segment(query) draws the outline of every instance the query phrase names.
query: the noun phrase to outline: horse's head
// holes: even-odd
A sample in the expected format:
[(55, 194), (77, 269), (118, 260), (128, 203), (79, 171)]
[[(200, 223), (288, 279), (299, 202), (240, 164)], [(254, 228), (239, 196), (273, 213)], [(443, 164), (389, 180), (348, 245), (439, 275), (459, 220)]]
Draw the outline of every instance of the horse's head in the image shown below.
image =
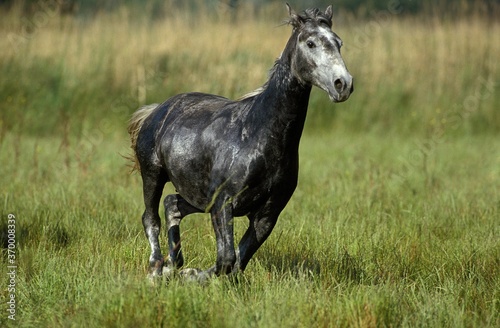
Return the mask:
[(340, 53), (340, 49), (342, 45), (341, 39), (331, 30), (332, 22), (332, 8), (330, 5), (323, 14), (319, 9), (309, 9), (300, 14), (295, 13), (287, 3), (290, 17), (288, 22), (293, 26), (296, 39), (296, 47), (291, 59), (291, 68), (293, 73), (298, 79), (304, 83), (311, 84), (316, 86), (327, 92), (331, 100), (335, 102), (341, 102), (347, 100), (353, 91), (353, 78), (348, 71)]

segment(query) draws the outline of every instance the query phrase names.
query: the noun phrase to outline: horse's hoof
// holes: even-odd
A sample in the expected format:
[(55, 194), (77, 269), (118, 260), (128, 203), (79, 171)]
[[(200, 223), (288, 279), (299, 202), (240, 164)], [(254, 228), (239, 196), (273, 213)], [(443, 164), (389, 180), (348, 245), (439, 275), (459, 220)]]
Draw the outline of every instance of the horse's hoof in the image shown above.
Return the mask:
[(157, 285), (158, 283), (162, 283), (169, 280), (174, 277), (177, 271), (176, 269), (172, 267), (164, 266), (161, 270), (161, 271), (156, 270), (152, 270), (147, 276), (148, 279), (153, 286)]
[(190, 280), (196, 277), (202, 272), (200, 269), (192, 268), (187, 268), (179, 271), (179, 275), (184, 279), (186, 280)]
[(164, 266), (162, 272), (163, 277), (168, 278), (172, 277), (175, 273), (175, 268), (168, 266)]
[(147, 278), (149, 281), (153, 286), (156, 285), (157, 281), (161, 278), (161, 275), (155, 270), (154, 270), (149, 273), (148, 272)]
[(203, 283), (207, 281), (212, 275), (206, 271), (194, 268), (187, 268), (180, 271), (179, 272), (180, 277), (184, 280), (190, 282), (194, 282)]

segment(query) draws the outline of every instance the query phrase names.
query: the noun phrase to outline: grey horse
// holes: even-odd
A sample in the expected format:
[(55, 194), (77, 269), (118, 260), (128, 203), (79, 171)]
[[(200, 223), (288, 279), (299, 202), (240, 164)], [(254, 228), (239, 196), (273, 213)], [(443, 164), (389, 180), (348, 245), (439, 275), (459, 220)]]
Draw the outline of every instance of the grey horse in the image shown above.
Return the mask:
[[(210, 276), (244, 271), (251, 258), (271, 233), (281, 212), (291, 197), (297, 185), (298, 173), (298, 148), (306, 116), (310, 93), (313, 85), (325, 91), (333, 103), (347, 100), (353, 91), (353, 79), (346, 67), (340, 53), (342, 41), (332, 30), (332, 6), (323, 12), (318, 9), (308, 9), (298, 15), (287, 3), (289, 14), (288, 22), (293, 28), (291, 37), (270, 72), (269, 80), (258, 90), (236, 101), (219, 96), (195, 92), (176, 95), (161, 104), (145, 106), (134, 113), (129, 126), (136, 168), (141, 172), (145, 209), (141, 219), (151, 247), (149, 263), (152, 276), (160, 276), (166, 270), (170, 272), (183, 266), (179, 224), (186, 215), (198, 212), (210, 213), (216, 238), (217, 254), (215, 265), (205, 271), (190, 269), (181, 270), (201, 279)], [(164, 201), (169, 251), (167, 259), (162, 255), (159, 239), (161, 221), (158, 212), (164, 185), (170, 181), (178, 193), (165, 196)], [(235, 249), (232, 219), (238, 216), (248, 216), (249, 226)]]

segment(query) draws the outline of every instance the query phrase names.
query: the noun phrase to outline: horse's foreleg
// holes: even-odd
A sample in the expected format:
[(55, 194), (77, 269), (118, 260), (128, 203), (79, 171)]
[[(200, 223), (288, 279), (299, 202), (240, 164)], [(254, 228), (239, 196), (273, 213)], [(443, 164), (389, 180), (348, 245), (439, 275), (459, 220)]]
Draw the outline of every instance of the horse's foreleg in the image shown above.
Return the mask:
[(183, 217), (191, 213), (202, 212), (188, 203), (178, 194), (172, 194), (165, 197), (164, 202), (168, 237), (169, 253), (168, 266), (179, 268), (183, 266), (184, 261), (181, 249), (180, 230), (180, 223)]
[(214, 205), (211, 210), (212, 221), (216, 237), (217, 249), (217, 258), (215, 268), (210, 269), (206, 272), (210, 274), (214, 273), (217, 275), (231, 273), (235, 268), (236, 258), (236, 254), (234, 246), (234, 224), (232, 210), (232, 205), (228, 198), (220, 197), (219, 198)]
[(249, 216), (250, 224), (239, 244), (239, 260), (238, 262), (239, 270), (244, 271), (248, 263), (252, 257), (268, 237), (272, 231), (277, 221), (278, 215), (266, 215), (262, 216), (257, 214), (258, 215)]

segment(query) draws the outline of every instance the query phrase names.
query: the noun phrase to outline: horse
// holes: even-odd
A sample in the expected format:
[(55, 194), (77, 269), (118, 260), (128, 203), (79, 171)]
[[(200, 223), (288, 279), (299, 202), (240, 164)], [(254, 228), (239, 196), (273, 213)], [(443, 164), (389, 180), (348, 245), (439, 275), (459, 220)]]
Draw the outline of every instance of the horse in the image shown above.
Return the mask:
[[(353, 91), (353, 79), (346, 67), (340, 52), (342, 41), (332, 30), (332, 7), (328, 6), (324, 12), (316, 8), (306, 10), (298, 14), (287, 4), (289, 18), (285, 22), (292, 26), (292, 33), (283, 51), (270, 71), (268, 80), (261, 88), (234, 101), (221, 96), (196, 92), (185, 93), (174, 96), (159, 104), (144, 106), (133, 114), (128, 127), (134, 156), (135, 168), (139, 170), (142, 178), (145, 209), (142, 218), (143, 227), (151, 248), (149, 260), (149, 275), (155, 277), (174, 272), (203, 279), (214, 276), (229, 275), (244, 271), (251, 258), (271, 233), (282, 210), (288, 202), (297, 186), (299, 163), (298, 147), (305, 121), (311, 89), (313, 85), (325, 91), (332, 102), (344, 102)], [(180, 225), (182, 218), (193, 213), (209, 213), (215, 233), (217, 252), (215, 265), (208, 269), (182, 269), (184, 259), (181, 248)], [(171, 181), (177, 192), (164, 198), (169, 253), (166, 260), (162, 254), (159, 239), (161, 221), (158, 212), (164, 185)], [(246, 216), (250, 222), (236, 249), (234, 244), (233, 217)]]

